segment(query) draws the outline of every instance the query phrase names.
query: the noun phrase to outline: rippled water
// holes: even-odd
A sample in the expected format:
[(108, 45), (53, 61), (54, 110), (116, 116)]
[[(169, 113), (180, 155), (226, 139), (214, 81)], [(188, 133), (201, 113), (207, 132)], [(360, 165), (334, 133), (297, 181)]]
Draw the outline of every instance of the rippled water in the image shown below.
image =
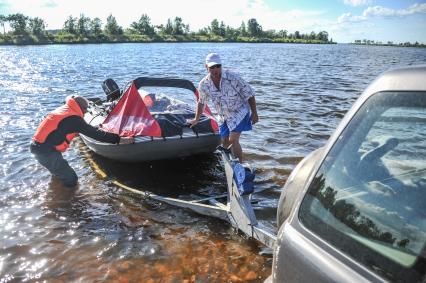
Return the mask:
[(32, 157), (28, 150), (28, 145), (35, 128), (46, 113), (61, 104), (68, 94), (102, 97), (101, 82), (109, 76), (121, 84), (139, 76), (168, 76), (185, 78), (197, 83), (204, 75), (203, 59), (208, 52), (215, 51), (221, 54), (225, 66), (239, 72), (256, 90), (260, 122), (251, 133), (241, 136), (246, 159), (257, 168), (256, 186), (270, 190), (257, 197), (255, 207), (258, 218), (268, 225), (273, 226), (277, 201), (280, 191), (292, 169), (306, 154), (324, 144), (344, 114), (361, 92), (377, 75), (391, 67), (426, 63), (426, 49), (340, 45), (244, 44), (138, 44), (62, 45), (19, 47), (0, 47), (0, 136), (0, 282), (34, 280), (63, 281), (106, 281), (177, 282), (183, 281), (214, 282), (263, 281), (270, 273), (271, 257), (267, 249), (235, 232), (227, 223), (166, 205), (150, 201), (123, 191), (94, 172), (90, 160), (94, 161), (112, 177), (136, 187), (172, 195), (211, 194), (225, 189), (224, 173), (217, 155), (198, 156), (176, 161), (131, 165), (109, 161), (90, 153), (80, 140), (64, 155), (80, 177), (78, 191), (70, 192), (60, 187)]

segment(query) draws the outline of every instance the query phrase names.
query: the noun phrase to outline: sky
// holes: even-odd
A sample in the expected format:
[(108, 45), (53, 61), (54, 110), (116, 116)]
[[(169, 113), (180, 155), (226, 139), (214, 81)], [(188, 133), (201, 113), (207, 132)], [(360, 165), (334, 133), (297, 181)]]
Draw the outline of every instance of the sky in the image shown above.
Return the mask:
[(191, 31), (197, 31), (201, 28), (209, 26), (213, 18), (235, 28), (254, 17), (264, 30), (286, 30), (291, 33), (297, 30), (302, 33), (326, 31), (333, 40), (340, 43), (353, 42), (358, 39), (365, 39), (385, 42), (390, 41), (395, 43), (406, 42), (415, 42), (426, 43), (426, 0), (310, 0), (173, 0), (121, 0), (117, 1), (97, 0), (0, 0), (0, 15), (7, 15), (19, 12), (30, 17), (38, 17), (44, 20), (47, 25), (47, 29), (61, 29), (68, 16), (78, 17), (82, 14), (92, 19), (98, 16), (104, 24), (108, 15), (112, 14), (123, 28), (129, 27), (132, 22), (138, 21), (143, 14), (147, 14), (150, 18), (153, 25), (165, 24), (169, 18), (181, 17), (184, 23), (189, 25)]

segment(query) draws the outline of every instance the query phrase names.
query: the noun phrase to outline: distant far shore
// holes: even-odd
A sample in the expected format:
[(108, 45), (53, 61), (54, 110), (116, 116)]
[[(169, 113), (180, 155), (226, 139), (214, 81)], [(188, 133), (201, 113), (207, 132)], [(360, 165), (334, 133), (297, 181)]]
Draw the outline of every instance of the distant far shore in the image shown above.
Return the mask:
[(368, 40), (356, 40), (352, 43), (349, 43), (354, 45), (371, 46), (382, 46), (401, 47), (420, 47), (425, 48), (426, 46), (426, 44), (420, 43), (416, 41), (415, 43), (408, 42), (400, 43), (396, 43), (389, 41), (385, 43), (380, 41)]

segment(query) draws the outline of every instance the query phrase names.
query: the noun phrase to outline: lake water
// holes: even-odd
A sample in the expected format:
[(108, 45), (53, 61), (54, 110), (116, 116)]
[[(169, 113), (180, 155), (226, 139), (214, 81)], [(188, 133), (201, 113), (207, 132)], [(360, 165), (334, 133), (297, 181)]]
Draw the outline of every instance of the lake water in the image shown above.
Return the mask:
[[(252, 132), (241, 135), (246, 160), (257, 168), (256, 187), (269, 189), (257, 197), (254, 207), (258, 218), (273, 229), (277, 203), (280, 191), (291, 171), (305, 155), (324, 144), (345, 113), (367, 85), (380, 73), (392, 67), (426, 63), (426, 49), (340, 45), (172, 43), (164, 44), (148, 44), (60, 45), (18, 47), (6, 46), (0, 48), (0, 282), (44, 280), (58, 282), (103, 280), (107, 281), (172, 282), (261, 282), (271, 273), (271, 260), (270, 250), (234, 231), (227, 223), (145, 199), (122, 190), (110, 183), (113, 178), (141, 189), (186, 196), (191, 193), (207, 194), (225, 189), (225, 179), (219, 156), (215, 154), (172, 161), (129, 165), (110, 161), (93, 155), (78, 138), (65, 156), (80, 177), (78, 191), (70, 193), (60, 187), (29, 153), (28, 145), (36, 127), (47, 112), (59, 106), (67, 95), (80, 94), (89, 97), (103, 97), (101, 82), (110, 76), (121, 85), (139, 76), (187, 78), (196, 84), (206, 73), (202, 62), (209, 51), (221, 54), (224, 66), (240, 73), (255, 89), (260, 121)], [(111, 178), (102, 178), (90, 167), (93, 159)]]

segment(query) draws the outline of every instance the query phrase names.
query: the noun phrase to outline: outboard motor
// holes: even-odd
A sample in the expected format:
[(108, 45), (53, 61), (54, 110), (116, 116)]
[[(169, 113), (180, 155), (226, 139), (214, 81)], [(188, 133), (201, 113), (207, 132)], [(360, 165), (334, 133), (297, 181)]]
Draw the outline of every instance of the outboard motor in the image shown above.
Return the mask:
[(102, 83), (102, 87), (107, 97), (107, 101), (113, 101), (119, 98), (121, 94), (120, 88), (114, 80), (110, 78), (108, 78)]

